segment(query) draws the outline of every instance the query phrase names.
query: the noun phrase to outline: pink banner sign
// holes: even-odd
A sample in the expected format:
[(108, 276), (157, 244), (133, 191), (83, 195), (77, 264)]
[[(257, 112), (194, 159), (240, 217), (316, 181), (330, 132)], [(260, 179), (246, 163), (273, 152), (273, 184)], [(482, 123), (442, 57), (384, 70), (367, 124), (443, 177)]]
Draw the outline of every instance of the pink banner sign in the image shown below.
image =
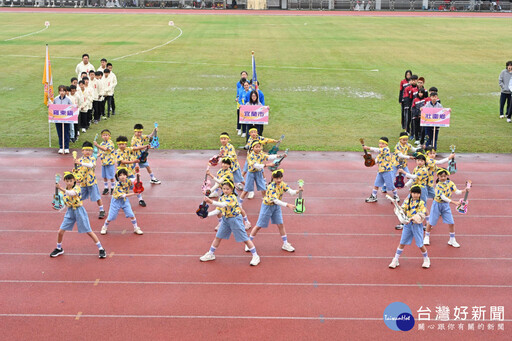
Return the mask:
[(421, 126), (436, 127), (450, 127), (450, 120), (451, 108), (431, 108), (421, 107), (421, 119), (420, 124)]
[(49, 122), (58, 123), (78, 123), (78, 119), (79, 111), (77, 105), (57, 104), (51, 104), (48, 108), (48, 118)]
[(260, 124), (267, 125), (269, 118), (269, 106), (251, 105), (241, 105), (240, 108), (239, 123), (244, 124)]

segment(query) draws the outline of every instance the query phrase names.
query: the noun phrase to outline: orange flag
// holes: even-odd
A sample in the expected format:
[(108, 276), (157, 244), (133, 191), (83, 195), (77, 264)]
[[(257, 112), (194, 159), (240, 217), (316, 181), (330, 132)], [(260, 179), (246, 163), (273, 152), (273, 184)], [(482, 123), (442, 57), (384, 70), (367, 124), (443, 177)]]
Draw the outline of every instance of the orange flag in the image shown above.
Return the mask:
[(51, 70), (51, 66), (48, 48), (48, 45), (46, 45), (46, 55), (43, 75), (42, 82), (44, 86), (44, 104), (46, 105), (48, 104), (48, 100), (53, 101), (54, 99), (53, 82)]

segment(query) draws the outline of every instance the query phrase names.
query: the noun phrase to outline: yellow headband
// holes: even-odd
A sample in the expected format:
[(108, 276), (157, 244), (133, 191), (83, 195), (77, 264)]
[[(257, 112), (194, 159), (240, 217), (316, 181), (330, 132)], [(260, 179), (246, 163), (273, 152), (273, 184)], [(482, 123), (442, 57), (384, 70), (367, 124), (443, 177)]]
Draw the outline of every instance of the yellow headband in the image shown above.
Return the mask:
[(141, 132), (144, 130), (142, 129), (134, 129), (135, 132), (139, 131)]
[(220, 138), (227, 138), (229, 141), (230, 137), (229, 136), (225, 134), (222, 134), (221, 133)]
[(380, 143), (384, 143), (384, 144), (388, 145), (388, 142), (384, 140), (380, 139), (379, 141)]
[(408, 140), (409, 136), (407, 135), (402, 135), (404, 136), (400, 136), (399, 139), (402, 139), (407, 138)]
[(278, 174), (276, 173), (280, 172), (282, 173), (283, 176), (284, 174), (284, 170), (282, 169), (278, 169), (274, 171), (273, 170), (272, 175)]
[(257, 131), (257, 128), (251, 128), (250, 130), (249, 128), (249, 133), (252, 131)]
[(116, 175), (120, 170), (126, 170), (128, 173), (128, 169), (126, 167), (122, 166), (120, 167), (118, 167), (116, 171)]
[(110, 136), (112, 135), (110, 133), (105, 131), (106, 132), (102, 132), (101, 135), (106, 134)]
[(94, 148), (90, 147), (82, 147), (82, 150), (87, 150), (87, 149), (91, 150)]
[(117, 144), (127, 144), (127, 141), (118, 141)]
[(232, 160), (231, 157), (227, 156), (225, 157), (224, 158), (223, 156), (222, 161), (231, 161)]
[(440, 168), (437, 172), (438, 175), (443, 172), (446, 172), (448, 176), (449, 174), (450, 176), (450, 172), (447, 170), (443, 168)]
[(409, 189), (412, 190), (414, 188), (420, 188), (421, 190), (421, 186), (419, 185), (414, 185)]
[(66, 170), (63, 174), (64, 177), (68, 175), (73, 175), (73, 173), (67, 171)]
[(235, 188), (234, 187), (233, 181), (232, 183), (229, 179), (226, 179), (223, 183), (223, 185), (227, 183), (227, 184), (231, 186), (231, 188)]
[(251, 147), (251, 148), (255, 146), (257, 144), (261, 144), (261, 142), (262, 141), (256, 140), (252, 142)]

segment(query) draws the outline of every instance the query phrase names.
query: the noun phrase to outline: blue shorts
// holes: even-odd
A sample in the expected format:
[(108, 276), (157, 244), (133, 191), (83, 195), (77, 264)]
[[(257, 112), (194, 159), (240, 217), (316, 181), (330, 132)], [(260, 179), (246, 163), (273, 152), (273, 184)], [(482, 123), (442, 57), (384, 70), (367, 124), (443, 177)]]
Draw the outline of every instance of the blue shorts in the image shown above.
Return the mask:
[(244, 182), (244, 179), (241, 173), (240, 168), (237, 169), (237, 170), (233, 172), (233, 175), (235, 184)]
[(149, 163), (147, 161), (144, 163), (138, 163), (139, 168), (144, 168), (149, 167)]
[(121, 209), (124, 211), (126, 219), (127, 218), (133, 218), (134, 214), (132, 210), (131, 205), (128, 198), (124, 199), (120, 198), (116, 199), (112, 197), (110, 206), (107, 219), (108, 221), (112, 221), (116, 219), (118, 214)]
[(263, 202), (261, 208), (259, 215), (256, 226), (263, 228), (267, 228), (269, 224), (269, 220), (273, 224), (283, 224), (283, 220), (281, 206), (277, 205), (265, 205)]
[(432, 200), (435, 196), (435, 191), (434, 187), (431, 187), (427, 185), (426, 187), (427, 189), (427, 196), (428, 198), (432, 198)]
[(431, 207), (429, 219), (429, 223), (432, 227), (436, 225), (439, 218), (440, 217), (442, 217), (443, 223), (448, 224), (454, 224), (454, 222), (451, 210), (449, 203), (446, 202), (440, 203), (436, 201), (433, 201), (432, 207)]
[(395, 190), (394, 181), (394, 176), (393, 171), (388, 171), (386, 172), (379, 172), (376, 177), (374, 184), (375, 187), (381, 187), (385, 184), (387, 189), (392, 191)]
[(62, 223), (60, 227), (61, 230), (72, 231), (75, 223), (77, 224), (79, 234), (80, 233), (87, 233), (92, 231), (87, 213), (84, 207), (82, 206), (75, 209), (68, 207)]
[(244, 189), (244, 191), (249, 192), (255, 191), (254, 190), (254, 182), (256, 182), (257, 189), (258, 191), (262, 191), (266, 190), (266, 185), (265, 180), (263, 176), (263, 171), (258, 171), (256, 172), (248, 172), (246, 176), (246, 181)]
[(248, 172), (248, 161), (246, 160), (244, 165), (243, 172)]
[(90, 197), (90, 200), (95, 202), (101, 199), (98, 188), (97, 184), (95, 184), (91, 186), (81, 187), (81, 200), (84, 201)]
[(403, 228), (401, 237), (400, 242), (401, 245), (410, 245), (412, 242), (413, 236), (417, 245), (420, 249), (424, 244), (423, 243), (423, 225), (421, 224), (415, 224), (411, 222), (411, 223), (406, 224)]
[(115, 177), (115, 165), (105, 165), (107, 166), (102, 166), (102, 178), (107, 179), (114, 179)]
[(217, 232), (216, 237), (222, 239), (229, 239), (232, 232), (237, 242), (244, 242), (250, 240), (244, 227), (242, 215), (238, 215), (235, 217), (227, 218), (223, 216), (221, 224)]

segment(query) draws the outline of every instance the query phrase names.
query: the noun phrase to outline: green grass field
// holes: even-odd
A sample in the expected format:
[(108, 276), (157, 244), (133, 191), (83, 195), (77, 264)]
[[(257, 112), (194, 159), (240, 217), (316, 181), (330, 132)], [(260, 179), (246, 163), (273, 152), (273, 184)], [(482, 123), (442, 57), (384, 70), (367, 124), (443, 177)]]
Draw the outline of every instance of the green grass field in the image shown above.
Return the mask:
[[(55, 85), (68, 84), (82, 53), (88, 52), (95, 67), (103, 56), (113, 63), (119, 83), (116, 92), (117, 116), (94, 127), (87, 136), (107, 126), (116, 135), (131, 135), (133, 124), (140, 122), (149, 128), (155, 120), (159, 122), (161, 147), (176, 149), (213, 149), (218, 147), (218, 134), (225, 130), (235, 135), (235, 85), (242, 69), (250, 71), (251, 50), (256, 51), (257, 71), (267, 103), (271, 108), (271, 123), (265, 130), (265, 136), (276, 137), (286, 133), (286, 146), (294, 150), (360, 150), (359, 137), (365, 137), (369, 145), (376, 145), (379, 136), (388, 136), (394, 144), (400, 131), (398, 85), (406, 69), (426, 78), (426, 87), (438, 86), (443, 106), (452, 108), (452, 127), (440, 129), (440, 151), (447, 151), (450, 144), (455, 144), (461, 152), (512, 152), (512, 125), (498, 119), (499, 88), (497, 79), (507, 60), (511, 59), (508, 37), (512, 36), (512, 19), (442, 18), (410, 18), (178, 15), (4, 14), (0, 15), (0, 91), (2, 124), (0, 128), (0, 147), (48, 147), (47, 113), (42, 101), (42, 84), (45, 44), (49, 44)], [(169, 44), (149, 52), (115, 60), (120, 57), (160, 45), (176, 37), (180, 30), (167, 25), (170, 19), (183, 31), (182, 36)], [(46, 20), (51, 22), (50, 28), (42, 33), (14, 40), (7, 39), (42, 29)], [(56, 132), (52, 126), (53, 146), (57, 145)], [(242, 138), (233, 138), (236, 145), (242, 145)]]

